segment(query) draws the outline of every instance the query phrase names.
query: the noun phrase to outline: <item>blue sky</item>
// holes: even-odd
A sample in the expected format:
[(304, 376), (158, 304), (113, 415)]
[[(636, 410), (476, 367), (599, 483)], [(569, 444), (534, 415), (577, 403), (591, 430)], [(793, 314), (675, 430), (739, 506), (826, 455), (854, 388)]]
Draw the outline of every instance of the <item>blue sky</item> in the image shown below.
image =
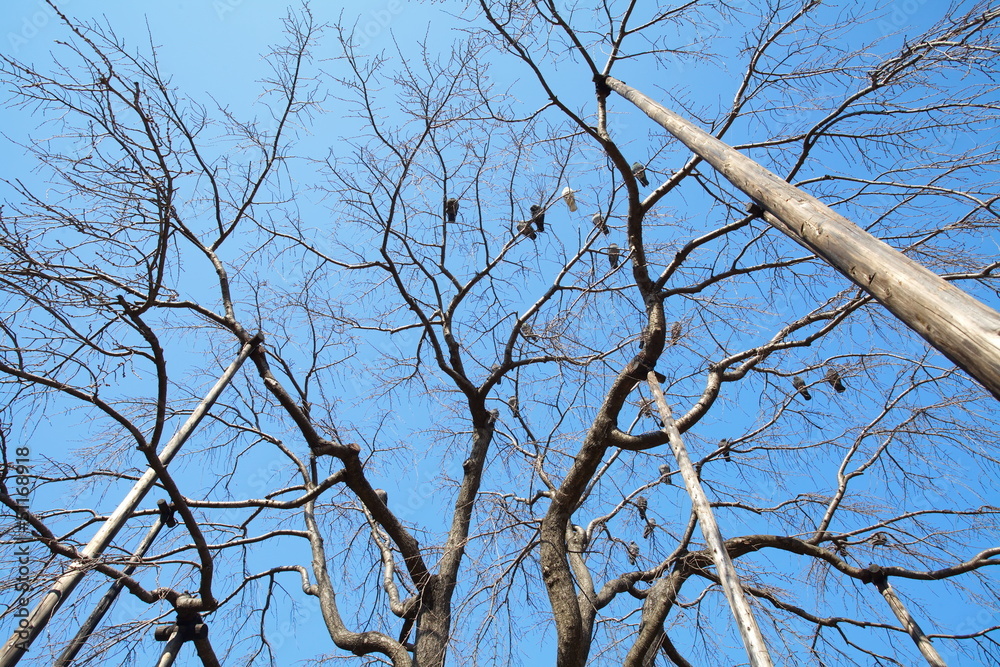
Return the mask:
[[(150, 42), (158, 47), (160, 65), (183, 95), (211, 105), (213, 100), (239, 113), (252, 115), (261, 87), (258, 81), (270, 74), (263, 60), (269, 46), (282, 41), (282, 20), (289, 7), (283, 3), (246, 0), (151, 2), (68, 0), (59, 6), (76, 19), (109, 23), (117, 35), (136, 50), (147, 52)], [(428, 8), (392, 0), (379, 3), (314, 3), (313, 9), (318, 22), (332, 22), (342, 15), (346, 21), (357, 20), (359, 43), (372, 50), (392, 48), (390, 29), (408, 39), (427, 28)], [(41, 1), (10, 0), (0, 14), (0, 50), (44, 68), (65, 49), (54, 41), (66, 37), (51, 9)], [(279, 664), (290, 664), (334, 649), (312, 597), (272, 619), (268, 635)], [(58, 421), (42, 420), (36, 426), (37, 457), (53, 453), (42, 443), (62, 443), (59, 447), (83, 445), (85, 429), (68, 434)], [(265, 457), (248, 463), (241, 482), (249, 495), (260, 494), (286, 462)], [(0, 111), (3, 133), (10, 137), (45, 136), (45, 130), (37, 130), (37, 116), (4, 107)], [(149, 614), (149, 608), (126, 595), (121, 596), (107, 620), (114, 622)], [(408, 503), (418, 513), (423, 506), (419, 490), (432, 478), (433, 470), (422, 474), (419, 461), (413, 467), (416, 493)], [(57, 618), (50, 628), (68, 638), (75, 629), (71, 619)], [(36, 507), (65, 502), (42, 490), (35, 499)], [(12, 167), (17, 156), (5, 140), (0, 146), (3, 162)], [(320, 45), (320, 58), (333, 56), (332, 33)], [(193, 648), (187, 645), (178, 664), (193, 664)], [(298, 553), (297, 562), (309, 562), (300, 542), (290, 547)], [(106, 582), (92, 577), (77, 595), (89, 584), (103, 592)], [(179, 462), (178, 474), (190, 474), (198, 468)], [(154, 655), (160, 648), (150, 637), (143, 644)], [(292, 597), (301, 597), (292, 578), (282, 583), (292, 587)], [(153, 493), (143, 506), (151, 506), (160, 495)], [(17, 176), (30, 182), (34, 176), (24, 171)], [(21, 664), (46, 664), (45, 658), (38, 663), (29, 658)], [(413, 512), (403, 512), (403, 519), (413, 520)], [(116, 490), (108, 495), (113, 507)], [(125, 486), (118, 485), (118, 492), (125, 493)]]
[[(88, 0), (69, 0), (58, 4), (64, 12), (78, 19), (110, 24), (118, 35), (134, 48), (146, 50), (151, 42), (158, 48), (162, 69), (170, 74), (178, 88), (189, 96), (203, 99), (210, 95), (224, 105), (247, 106), (261, 91), (256, 81), (268, 74), (262, 63), (269, 46), (282, 41), (282, 17), (299, 4), (256, 0), (188, 0), (157, 2), (140, 2)], [(381, 0), (373, 3), (351, 2), (331, 2), (313, 3), (311, 10), (319, 23), (333, 23), (342, 17), (344, 24), (356, 23), (358, 46), (369, 51), (392, 49), (392, 33), (405, 42), (427, 30), (432, 18), (442, 16), (447, 4), (424, 5), (396, 0)], [(46, 62), (53, 53), (58, 59), (59, 47), (52, 42), (61, 34), (57, 17), (43, 0), (13, 0), (5, 3), (0, 19), (1, 49), (27, 62)], [(319, 58), (334, 56), (332, 34), (320, 44)]]
[[(131, 44), (144, 51), (151, 31), (153, 43), (159, 47), (161, 69), (173, 77), (173, 83), (185, 94), (208, 103), (209, 97), (237, 111), (250, 111), (260, 89), (256, 81), (268, 75), (261, 56), (271, 44), (281, 40), (281, 19), (287, 11), (283, 3), (225, 0), (151, 3), (70, 0), (61, 6), (75, 17), (101, 21), (106, 16), (116, 32)], [(393, 49), (393, 34), (404, 45), (424, 34), (429, 25), (448, 36), (445, 18), (448, 5), (406, 3), (393, 0), (364, 6), (360, 3), (346, 5), (314, 4), (313, 10), (320, 22), (333, 21), (342, 14), (346, 21), (357, 18), (359, 40), (367, 50)], [(2, 49), (28, 62), (45, 63), (62, 48), (52, 42), (61, 35), (52, 15), (42, 2), (7, 1), (2, 18)], [(330, 649), (329, 640), (320, 626), (317, 611), (308, 599), (298, 616), (289, 611), (292, 624), (275, 626), (273, 635), (282, 646), (276, 648), (282, 662)], [(725, 103), (729, 73), (721, 73), (705, 87), (694, 87), (704, 81), (695, 67), (664, 73), (664, 86), (689, 99), (704, 99), (706, 104)], [(653, 150), (642, 143), (649, 128), (645, 119), (633, 114), (616, 123), (616, 129), (630, 137), (640, 151)], [(434, 461), (410, 461), (416, 473), (416, 501), (409, 500), (416, 516), (427, 509), (420, 501), (420, 484), (435, 478)], [(18, 137), (35, 126), (36, 119), (19, 112), (1, 111), (5, 133)], [(314, 141), (320, 152), (335, 134), (331, 131), (329, 140), (323, 125), (339, 121), (335, 112), (321, 121), (307, 141)], [(663, 500), (662, 513), (674, 512), (679, 519), (686, 514), (686, 501), (676, 493)], [(928, 13), (901, 14), (901, 24), (886, 26), (915, 32)], [(265, 480), (271, 469), (270, 461), (257, 461), (255, 471), (245, 479), (250, 487)], [(702, 446), (719, 438), (718, 423), (691, 437)], [(331, 34), (316, 54), (320, 59), (335, 56)], [(527, 98), (534, 96), (534, 80), (527, 80), (519, 91)], [(125, 602), (115, 612), (118, 618), (125, 618), (135, 607)], [(551, 651), (546, 645), (536, 665), (551, 664)], [(743, 396), (739, 399), (750, 409), (757, 396)], [(869, 28), (878, 31), (884, 27), (876, 25)], [(804, 489), (813, 480), (803, 481)]]

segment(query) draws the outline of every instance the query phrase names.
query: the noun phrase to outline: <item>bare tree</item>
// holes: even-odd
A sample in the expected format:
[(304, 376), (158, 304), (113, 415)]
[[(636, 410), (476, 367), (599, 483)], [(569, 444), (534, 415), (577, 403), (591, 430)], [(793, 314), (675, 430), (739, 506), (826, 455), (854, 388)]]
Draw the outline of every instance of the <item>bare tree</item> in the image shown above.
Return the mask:
[[(853, 4), (687, 2), (668, 7), (625, 3), (573, 5), (482, 2), (459, 17), (461, 39), (448, 48), (398, 42), (395, 54), (366, 54), (347, 27), (324, 28), (307, 6), (290, 14), (257, 110), (220, 109), (181, 95), (151, 51), (136, 52), (107, 28), (65, 20), (57, 68), (4, 59), (0, 72), (14, 107), (39, 115), (40, 134), (18, 140), (41, 177), (7, 175), (0, 225), (0, 428), (3, 474), (4, 621), (11, 632), (0, 665), (14, 665), (25, 654), (53, 663), (89, 616), (78, 659), (118, 665), (161, 651), (153, 632), (174, 652), (192, 639), (204, 664), (287, 664), (280, 626), (295, 636), (317, 617), (327, 633), (315, 656), (394, 665), (521, 664), (542, 658), (557, 664), (896, 664), (997, 661), (997, 477), (995, 399), (861, 289), (768, 223), (773, 216), (637, 110), (622, 94), (640, 90), (983, 303), (996, 306), (998, 8), (992, 2), (958, 3), (919, 31), (893, 32), (902, 4), (861, 13)], [(45, 631), (18, 627), (24, 614), (69, 577)], [(90, 612), (114, 582), (119, 613), (97, 622)], [(711, 75), (728, 98), (682, 87)], [(343, 136), (308, 138), (332, 116)], [(339, 59), (318, 58), (333, 43)]]

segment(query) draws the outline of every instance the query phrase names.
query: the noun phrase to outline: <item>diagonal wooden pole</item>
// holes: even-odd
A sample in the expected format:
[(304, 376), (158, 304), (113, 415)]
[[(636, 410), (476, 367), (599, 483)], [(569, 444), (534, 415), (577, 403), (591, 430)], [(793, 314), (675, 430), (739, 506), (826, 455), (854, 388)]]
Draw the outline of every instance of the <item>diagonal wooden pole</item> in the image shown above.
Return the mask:
[[(122, 580), (116, 580), (111, 586), (82, 625), (70, 643), (53, 663), (53, 667), (68, 667), (86, 643), (113, 603), (124, 586)], [(130, 576), (135, 570), (149, 548), (155, 540), (163, 525), (162, 519), (158, 517), (147, 532), (133, 554), (123, 571), (126, 576)]]
[(891, 609), (924, 657), (930, 667), (947, 667), (946, 663), (893, 589), (881, 567), (873, 564), (867, 568), (871, 575), (871, 581), (887, 601)]
[[(57, 610), (87, 573), (87, 561), (101, 555), (154, 484), (157, 477), (154, 470), (148, 469), (80, 553), (80, 558), (70, 563), (65, 573), (61, 575), (28, 616), (19, 623), (19, 627), (8, 640), (0, 653), (0, 667), (14, 667)], [(227, 369), (186, 421), (164, 447), (159, 456), (162, 465), (167, 466), (251, 353), (259, 346), (263, 336), (259, 334), (242, 347), (237, 358)]]
[(168, 640), (165, 644), (160, 657), (156, 664), (156, 667), (170, 667), (174, 664), (179, 653), (185, 641), (183, 634), (180, 628), (176, 628), (173, 632)]
[(772, 667), (772, 662), (761, 632), (747, 600), (732, 562), (725, 547), (724, 540), (713, 513), (708, 499), (700, 483), (697, 472), (691, 462), (655, 373), (650, 371), (647, 378), (668, 437), (670, 446), (676, 459), (704, 538), (711, 554), (724, 593), (736, 619), (741, 637), (752, 667)]
[[(156, 667), (170, 667), (175, 661), (183, 644), (188, 641), (194, 643), (197, 654), (202, 663), (203, 667), (222, 667), (208, 638), (208, 628), (199, 614), (185, 616), (179, 613), (176, 623), (169, 626), (162, 626), (155, 631), (154, 636), (157, 640), (166, 642), (159, 661)], [(160, 635), (161, 630), (164, 634)]]
[(198, 655), (201, 660), (204, 667), (222, 667), (207, 636), (195, 638), (193, 641)]
[(812, 251), (877, 300), (905, 324), (1000, 399), (1000, 314), (833, 211), (817, 199), (797, 188), (744, 155), (638, 91), (611, 77), (605, 77), (606, 85), (633, 103), (763, 208), (765, 220)]

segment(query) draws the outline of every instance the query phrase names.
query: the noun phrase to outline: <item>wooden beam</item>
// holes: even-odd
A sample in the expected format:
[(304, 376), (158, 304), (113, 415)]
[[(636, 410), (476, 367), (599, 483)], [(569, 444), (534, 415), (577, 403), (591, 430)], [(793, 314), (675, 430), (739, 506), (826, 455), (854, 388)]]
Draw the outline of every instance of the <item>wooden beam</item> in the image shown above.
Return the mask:
[(766, 211), (765, 220), (813, 252), (877, 300), (905, 324), (1000, 399), (1000, 314), (838, 214), (814, 197), (802, 191), (713, 136), (617, 79), (606, 77), (607, 86), (630, 101), (720, 173)]
[[(95, 607), (77, 632), (73, 639), (53, 663), (53, 667), (69, 667), (102, 620), (124, 586), (122, 580), (116, 580)], [(128, 561), (122, 572), (127, 576), (131, 576), (142, 560), (163, 526), (162, 519), (158, 516)]]
[(915, 619), (911, 616), (903, 602), (896, 594), (882, 570), (879, 566), (872, 564), (868, 569), (872, 574), (872, 582), (883, 596), (902, 625), (931, 667), (947, 667), (946, 663), (936, 650)]
[[(153, 486), (157, 478), (156, 472), (150, 467), (133, 487), (80, 553), (80, 559), (71, 563), (64, 574), (60, 576), (25, 619), (0, 651), (0, 667), (14, 667), (57, 610), (65, 601), (88, 571), (86, 561), (99, 557), (124, 525), (146, 494)], [(168, 465), (248, 357), (263, 340), (259, 334), (242, 347), (236, 360), (232, 363), (159, 454), (159, 459), (163, 466)]]
[(650, 371), (647, 378), (667, 434), (670, 446), (675, 456), (701, 530), (709, 550), (725, 595), (733, 612), (751, 667), (771, 667), (772, 663), (767, 647), (748, 602), (737, 574), (725, 546), (724, 539), (716, 521), (709, 501), (700, 483), (697, 472), (692, 464), (654, 371)]

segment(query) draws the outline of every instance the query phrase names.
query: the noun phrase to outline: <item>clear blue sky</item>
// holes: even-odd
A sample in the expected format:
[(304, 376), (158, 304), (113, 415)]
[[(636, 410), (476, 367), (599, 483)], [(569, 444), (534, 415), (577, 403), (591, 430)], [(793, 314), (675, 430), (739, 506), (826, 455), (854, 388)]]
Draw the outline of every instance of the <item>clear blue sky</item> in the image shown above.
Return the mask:
[[(263, 59), (270, 45), (282, 42), (282, 19), (293, 4), (255, 0), (188, 0), (157, 2), (134, 2), (118, 0), (66, 0), (59, 5), (64, 12), (79, 20), (109, 23), (117, 35), (136, 50), (147, 53), (150, 42), (158, 47), (161, 68), (183, 95), (212, 106), (212, 100), (239, 113), (249, 113), (261, 89), (258, 81), (270, 74)], [(341, 15), (345, 24), (357, 21), (359, 44), (372, 51), (393, 48), (391, 32), (404, 41), (423, 35), (432, 16), (440, 16), (443, 5), (429, 6), (395, 0), (368, 2), (315, 2), (311, 8), (318, 23), (335, 22)], [(67, 36), (49, 5), (37, 0), (7, 0), (0, 15), (0, 51), (45, 69), (64, 49), (53, 41)], [(272, 616), (269, 638), (279, 664), (291, 664), (329, 652), (340, 654), (328, 636), (314, 598), (304, 598), (295, 611)], [(21, 140), (37, 133), (37, 116), (0, 107), (0, 126), (4, 135)], [(149, 615), (149, 606), (122, 595), (107, 620), (114, 622)], [(5, 163), (4, 176), (30, 180), (31, 175), (16, 168), (20, 151), (0, 139), (0, 158)], [(261, 461), (256, 473), (244, 479), (249, 495), (259, 494), (280, 462)], [(72, 446), (59, 425), (38, 427), (39, 442), (59, 442)], [(334, 36), (329, 33), (319, 45), (318, 58), (334, 57)], [(419, 484), (432, 480), (436, 471), (421, 472), (418, 466), (413, 475)], [(184, 648), (178, 665), (195, 664), (190, 644)], [(282, 581), (292, 589), (292, 595), (301, 598), (295, 574)], [(297, 541), (296, 562), (308, 565), (308, 554)], [(36, 500), (40, 506), (61, 504), (58, 499), (46, 499), (43, 492)], [(161, 646), (152, 642), (151, 635), (145, 647), (157, 655)], [(100, 505), (109, 509), (118, 499), (105, 499)], [(152, 494), (143, 505), (151, 506), (158, 495)], [(5, 640), (9, 629), (6, 623), (0, 631)], [(38, 664), (29, 657), (22, 664)], [(223, 664), (233, 664), (222, 655)], [(106, 585), (95, 579), (92, 583)]]
[[(185, 94), (208, 102), (207, 96), (235, 109), (249, 109), (260, 90), (257, 81), (268, 74), (261, 60), (269, 45), (281, 40), (281, 20), (288, 8), (282, 3), (257, 0), (190, 0), (155, 2), (67, 0), (60, 5), (73, 16), (88, 20), (109, 21), (118, 34), (144, 52), (150, 39), (159, 49), (161, 68), (173, 77), (173, 83)], [(314, 3), (312, 9), (319, 22), (334, 22), (341, 13), (346, 24), (356, 19), (365, 48), (393, 50), (392, 34), (404, 44), (422, 36), (430, 24), (443, 33), (448, 23), (442, 20), (448, 5), (377, 0), (373, 3)], [(48, 5), (37, 0), (6, 0), (0, 21), (2, 25), (0, 49), (28, 62), (45, 63), (60, 50), (53, 42), (62, 32)], [(326, 650), (336, 651), (320, 625), (318, 611), (310, 598), (304, 605), (304, 617), (297, 618), (291, 626), (275, 628), (272, 637), (290, 638), (276, 649), (281, 662), (285, 663)], [(19, 137), (34, 126), (34, 118), (0, 109), (4, 133)], [(331, 34), (318, 54), (321, 58), (334, 56)], [(551, 664), (552, 650), (545, 646), (536, 665)], [(125, 602), (115, 612), (120, 619), (138, 608)], [(708, 97), (732, 94), (728, 88), (721, 92), (703, 88), (696, 93)], [(637, 136), (644, 136), (643, 119), (633, 120)], [(919, 13), (904, 18), (913, 21), (913, 33), (924, 16)], [(3, 155), (5, 163), (15, 156)]]
[[(147, 46), (150, 38), (159, 47), (164, 71), (172, 73), (178, 86), (192, 95), (207, 91), (222, 101), (237, 103), (247, 94), (256, 94), (255, 80), (265, 73), (260, 67), (263, 53), (281, 38), (281, 19), (294, 4), (256, 0), (187, 0), (156, 2), (130, 2), (119, 0), (69, 0), (59, 3), (64, 12), (80, 19), (110, 23), (118, 34), (137, 47)], [(395, 0), (377, 0), (371, 3), (353, 2), (316, 2), (310, 7), (319, 22), (333, 22), (342, 14), (345, 23), (356, 21), (361, 38), (370, 50), (391, 48), (390, 30), (405, 39), (423, 31), (432, 15), (440, 17), (441, 5), (429, 6)], [(42, 0), (9, 0), (3, 4), (1, 49), (26, 61), (45, 61), (60, 31), (53, 11)], [(325, 48), (332, 49), (334, 45), (328, 41)]]

